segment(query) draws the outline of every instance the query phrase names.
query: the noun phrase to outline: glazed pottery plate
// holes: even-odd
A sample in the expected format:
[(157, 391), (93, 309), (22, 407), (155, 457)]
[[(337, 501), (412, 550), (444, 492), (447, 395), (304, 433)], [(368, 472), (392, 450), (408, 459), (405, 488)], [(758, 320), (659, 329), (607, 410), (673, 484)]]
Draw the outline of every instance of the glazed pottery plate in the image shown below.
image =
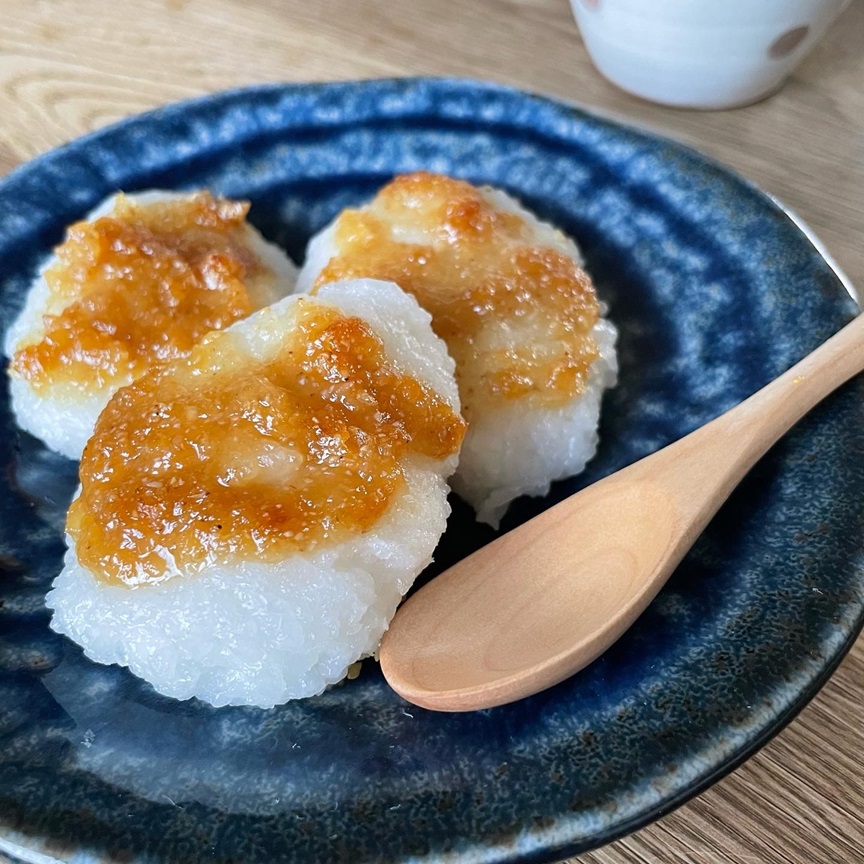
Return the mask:
[[(827, 678), (863, 624), (862, 531), (864, 472), (864, 388), (859, 380), (830, 397), (762, 460), (728, 502), (651, 607), (616, 645), (586, 670), (542, 695), (490, 711), (448, 715), (416, 709), (390, 691), (373, 661), (366, 661), (361, 676), (318, 697), (267, 710), (223, 708), (165, 698), (124, 669), (89, 663), (75, 645), (51, 631), (43, 597), (62, 564), (64, 512), (76, 484), (76, 467), (16, 429), (4, 394), (0, 438), (0, 851), (80, 862), (269, 864), (273, 862), (548, 862), (608, 841), (666, 812), (743, 760), (793, 716)], [(252, 201), (251, 221), (299, 261), (308, 238), (344, 207), (364, 201), (396, 173), (426, 168), (502, 187), (577, 239), (620, 336), (620, 384), (605, 400), (599, 452), (584, 477), (557, 484), (547, 499), (518, 501), (501, 527), (505, 531), (570, 493), (687, 433), (759, 388), (840, 328), (857, 309), (837, 274), (787, 214), (756, 189), (688, 149), (550, 101), (493, 86), (457, 81), (409, 80), (260, 88), (223, 94), (156, 111), (76, 142), (19, 169), (0, 185), (1, 322), (8, 326), (40, 261), (63, 236), (64, 227), (116, 189), (207, 187)], [(493, 537), (456, 501), (435, 567), (443, 567)]]

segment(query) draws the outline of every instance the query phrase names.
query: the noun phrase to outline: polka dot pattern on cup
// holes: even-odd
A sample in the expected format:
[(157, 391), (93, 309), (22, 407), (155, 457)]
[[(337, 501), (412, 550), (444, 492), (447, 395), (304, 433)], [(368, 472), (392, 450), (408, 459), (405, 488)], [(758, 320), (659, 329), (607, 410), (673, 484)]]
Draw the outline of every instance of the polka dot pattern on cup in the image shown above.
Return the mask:
[(768, 51), (769, 56), (774, 59), (780, 59), (792, 53), (795, 49), (799, 47), (809, 33), (810, 28), (806, 25), (802, 25), (791, 29), (785, 32), (776, 39), (771, 45)]

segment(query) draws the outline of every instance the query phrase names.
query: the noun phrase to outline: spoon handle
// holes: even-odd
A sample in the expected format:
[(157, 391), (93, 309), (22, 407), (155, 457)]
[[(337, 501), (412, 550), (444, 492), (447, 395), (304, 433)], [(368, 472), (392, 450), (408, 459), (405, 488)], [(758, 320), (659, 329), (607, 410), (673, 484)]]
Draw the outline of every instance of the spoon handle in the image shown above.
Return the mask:
[[(814, 351), (752, 396), (714, 420), (654, 455), (652, 472), (656, 478), (656, 460), (666, 458), (670, 463), (670, 471), (665, 482), (678, 486), (677, 493), (692, 496), (691, 500), (705, 506), (705, 519), (693, 528), (698, 533), (747, 472), (767, 450), (810, 410), (843, 383), (864, 369), (864, 315), (859, 315)], [(713, 478), (716, 488), (706, 501), (696, 501), (705, 498), (705, 477)]]

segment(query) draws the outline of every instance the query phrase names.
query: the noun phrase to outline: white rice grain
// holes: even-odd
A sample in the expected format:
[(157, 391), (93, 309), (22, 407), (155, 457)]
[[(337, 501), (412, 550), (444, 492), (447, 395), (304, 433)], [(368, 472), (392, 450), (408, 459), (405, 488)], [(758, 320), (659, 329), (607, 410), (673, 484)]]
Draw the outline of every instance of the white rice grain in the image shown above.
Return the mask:
[[(551, 408), (533, 405), (530, 397), (514, 401), (509, 405), (473, 415), (464, 440), (458, 469), (452, 480), (453, 489), (474, 508), (478, 520), (497, 526), (512, 500), (522, 495), (540, 496), (548, 493), (551, 483), (580, 473), (595, 454), (599, 439), (597, 434), (603, 391), (617, 383), (616, 328), (606, 319), (600, 318), (591, 333), (600, 350), (589, 373), (586, 392), (562, 407)], [(552, 248), (582, 265), (582, 257), (575, 242), (553, 226), (540, 220), (513, 198), (500, 190), (484, 187), (480, 191), (487, 202), (500, 210), (519, 215), (533, 244)], [(320, 273), (340, 250), (336, 238), (338, 218), (311, 239), (296, 284), (296, 292), (310, 292)], [(515, 344), (525, 344), (544, 337), (520, 321), (504, 329)], [(424, 244), (430, 239), (415, 232), (408, 234), (395, 218), (388, 225), (392, 238), (404, 243)]]
[[(144, 584), (133, 588), (104, 582), (79, 564), (74, 547), (68, 550), (64, 567), (46, 601), (54, 611), (51, 627), (78, 642), (93, 661), (125, 665), (162, 693), (182, 700), (195, 696), (214, 705), (254, 705), (267, 708), (290, 699), (311, 696), (343, 678), (353, 662), (374, 652), (401, 598), (431, 558), (449, 513), (447, 479), (456, 466), (456, 455), (440, 461), (414, 455), (403, 466), (406, 483), (373, 529), (314, 551), (290, 554), (276, 564), (244, 559), (228, 565), (206, 564), (197, 575), (180, 575), (158, 584)], [(383, 341), (389, 360), (404, 372), (429, 385), (458, 412), (459, 404), (453, 365), (442, 342), (432, 333), (429, 316), (407, 295), (390, 283), (359, 280), (322, 289), (317, 301), (363, 318)], [(236, 324), (215, 338), (241, 335), (252, 362), (272, 357), (291, 328), (298, 297), (291, 297)]]

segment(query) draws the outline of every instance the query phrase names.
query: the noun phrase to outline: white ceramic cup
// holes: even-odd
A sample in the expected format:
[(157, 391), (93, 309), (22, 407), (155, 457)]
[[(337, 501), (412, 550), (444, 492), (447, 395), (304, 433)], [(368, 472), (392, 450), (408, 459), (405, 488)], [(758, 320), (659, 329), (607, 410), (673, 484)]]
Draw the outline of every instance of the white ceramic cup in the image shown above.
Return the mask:
[(787, 77), (851, 0), (570, 0), (588, 52), (598, 70), (618, 87), (643, 98), (674, 106), (717, 109), (745, 105), (764, 98), (780, 88)]

